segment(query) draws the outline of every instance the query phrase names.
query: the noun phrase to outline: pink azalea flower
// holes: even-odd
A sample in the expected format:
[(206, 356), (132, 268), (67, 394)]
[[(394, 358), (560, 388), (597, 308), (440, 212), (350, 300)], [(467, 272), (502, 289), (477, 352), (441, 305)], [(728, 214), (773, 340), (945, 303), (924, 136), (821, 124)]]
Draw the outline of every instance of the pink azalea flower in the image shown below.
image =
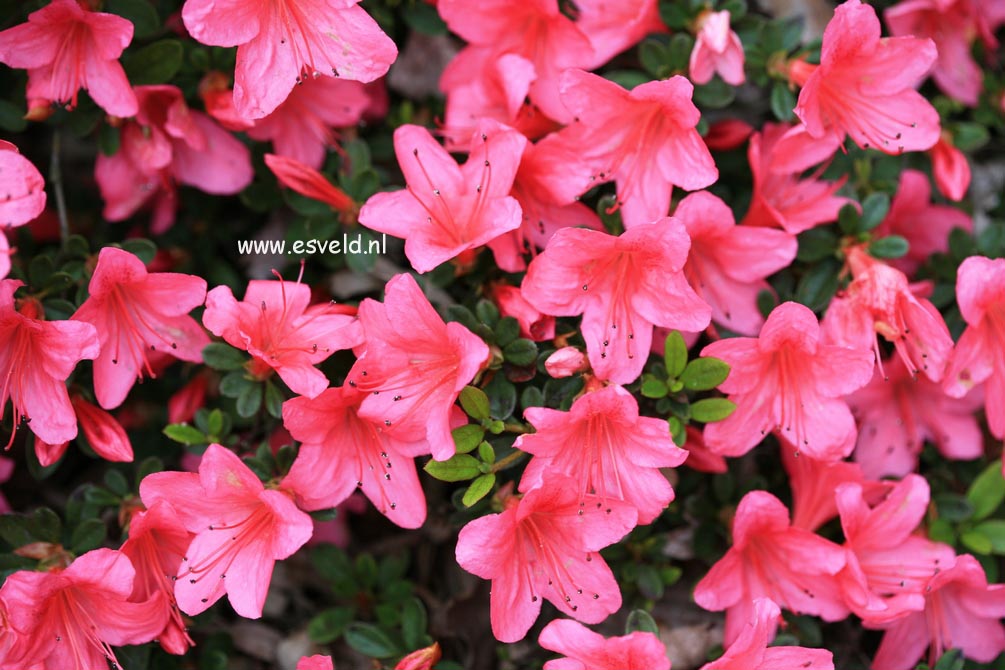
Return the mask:
[[(737, 641), (744, 629), (754, 617), (754, 604), (758, 598), (768, 598), (780, 607), (793, 612), (818, 616), (827, 621), (838, 621), (849, 615), (835, 577), (845, 565), (845, 553), (842, 548), (808, 531), (790, 526), (787, 508), (776, 498), (765, 491), (751, 491), (740, 501), (732, 524), (733, 545), (695, 587), (694, 598), (698, 605), (712, 611), (726, 610), (725, 642), (727, 646)], [(768, 635), (772, 636), (775, 628), (771, 624)]]
[[(813, 142), (817, 146), (806, 152), (802, 161), (794, 154), (792, 168), (801, 169), (816, 163), (841, 145), (847, 134), (860, 148), (873, 148), (888, 154), (927, 150), (937, 142), (941, 130), (938, 112), (914, 88), (930, 70), (937, 57), (936, 45), (929, 39), (910, 37), (880, 38), (880, 24), (873, 7), (858, 0), (848, 0), (839, 6), (824, 32), (820, 66), (814, 66), (800, 60), (790, 64), (790, 78), (802, 87), (795, 111), (808, 138), (800, 138), (799, 145), (808, 149)], [(783, 142), (795, 134), (789, 133)]]
[(316, 655), (308, 657), (303, 657), (297, 662), (296, 670), (334, 670), (333, 662), (330, 656)]
[(172, 85), (135, 87), (140, 106), (136, 119), (120, 127), (121, 147), (114, 156), (99, 154), (95, 168), (95, 177), (105, 202), (104, 217), (110, 221), (126, 220), (149, 202), (154, 209), (152, 229), (155, 234), (167, 230), (173, 223), (177, 205), (176, 182), (193, 186), (210, 194), (227, 195), (238, 193), (251, 182), (253, 175), (248, 149), (204, 114), (187, 108), (181, 91)]
[(357, 6), (359, 0), (281, 0), (264, 4), (254, 0), (234, 0), (225, 4), (209, 0), (186, 0), (181, 13), (187, 30), (197, 41), (215, 46), (238, 47), (234, 86), (234, 103), (239, 115), (251, 119), (259, 119), (271, 113), (287, 98), (294, 87), (309, 77), (334, 76), (361, 82), (370, 82), (385, 74), (398, 54), (395, 45), (364, 10)]
[(736, 118), (725, 118), (709, 124), (708, 132), (702, 139), (711, 151), (728, 151), (737, 148), (750, 138), (755, 129), (748, 122)]
[(513, 129), (487, 123), (472, 138), (469, 160), (461, 168), (432, 137), (428, 130), (414, 125), (403, 125), (394, 132), (395, 152), (407, 184), (404, 190), (373, 195), (360, 210), (359, 222), (366, 227), (405, 239), (405, 253), (416, 272), (424, 273), (464, 252), (472, 250), (507, 232), (519, 228), (521, 219), (520, 206), (509, 194), (527, 140)]
[(952, 228), (961, 228), (969, 232), (973, 226), (971, 218), (964, 212), (954, 207), (932, 204), (930, 183), (926, 175), (916, 170), (906, 169), (901, 172), (897, 193), (892, 200), (890, 209), (886, 217), (872, 234), (877, 238), (889, 235), (902, 235), (910, 244), (908, 253), (902, 258), (891, 261), (891, 265), (912, 276), (922, 264), (934, 253), (948, 251), (948, 238)]
[(933, 665), (944, 652), (951, 648), (961, 649), (966, 657), (982, 663), (989, 663), (1005, 650), (1005, 628), (1000, 620), (1005, 614), (1005, 584), (988, 585), (984, 570), (973, 556), (963, 555), (956, 558), (955, 564), (932, 577), (925, 588), (925, 609), (882, 626), (886, 632), (871, 666), (873, 670), (908, 670), (914, 667), (924, 654), (926, 648), (930, 648), (929, 663)]
[(544, 487), (533, 489), (521, 497), (508, 497), (503, 512), (474, 519), (462, 528), (457, 541), (456, 558), (461, 567), (479, 577), (492, 580), (490, 612), (493, 635), (502, 642), (516, 642), (524, 637), (540, 613), (542, 597), (567, 615), (585, 623), (598, 623), (621, 607), (621, 594), (613, 573), (597, 551), (622, 539), (636, 525), (635, 509), (627, 504), (592, 496), (582, 499), (576, 483), (557, 473)]
[(101, 457), (112, 462), (132, 462), (134, 457), (131, 443), (125, 430), (118, 420), (106, 411), (86, 401), (79, 394), (75, 394), (70, 400), (77, 417), (79, 426), (92, 449)]
[(704, 188), (718, 180), (718, 171), (708, 150), (695, 128), (701, 115), (692, 102), (693, 85), (682, 76), (642, 84), (629, 91), (602, 77), (579, 70), (567, 70), (561, 78), (562, 101), (575, 117), (575, 123), (559, 133), (570, 150), (578, 154), (581, 165), (572, 168), (596, 176), (597, 182), (616, 181), (618, 201), (626, 228), (652, 222), (667, 215), (674, 185), (689, 190)]
[(551, 340), (555, 338), (555, 321), (554, 317), (543, 314), (536, 309), (524, 298), (520, 287), (499, 283), (489, 286), (488, 295), (498, 306), (502, 317), (511, 317), (516, 319), (520, 326), (520, 336), (537, 342)]
[(834, 670), (832, 653), (826, 650), (789, 646), (768, 646), (774, 637), (780, 617), (779, 606), (767, 598), (758, 598), (753, 601), (751, 615), (748, 620), (742, 623), (742, 630), (720, 658), (704, 665), (700, 670), (780, 670), (785, 669)]
[(688, 285), (682, 271), (690, 244), (682, 222), (672, 218), (666, 218), (656, 223), (636, 226), (617, 237), (598, 231), (570, 228), (559, 230), (549, 243), (548, 248), (531, 263), (522, 285), (524, 297), (540, 311), (557, 316), (583, 315), (582, 330), (591, 364), (599, 378), (622, 384), (631, 383), (640, 375), (648, 356), (654, 325), (693, 331), (702, 330), (709, 323), (711, 310)]
[[(0, 456), (0, 484), (8, 482), (15, 469), (15, 462), (11, 459)], [(13, 511), (8, 501), (4, 495), (0, 492), (0, 514), (7, 514)]]
[(207, 295), (203, 323), (213, 333), (235, 347), (247, 351), (254, 358), (250, 368), (253, 374), (263, 376), (275, 371), (294, 393), (315, 398), (328, 387), (328, 380), (316, 366), (337, 351), (352, 348), (362, 343), (362, 332), (350, 309), (333, 303), (310, 305), (310, 286), (296, 282), (263, 280), (251, 280), (241, 303), (236, 300), (229, 287), (221, 286), (212, 289)]
[(797, 234), (823, 223), (836, 221), (841, 207), (850, 202), (847, 198), (834, 195), (848, 179), (844, 177), (834, 182), (820, 181), (817, 175), (802, 177), (798, 174), (802, 169), (793, 170), (779, 169), (776, 164), (802, 156), (797, 153), (789, 157), (783, 153), (788, 147), (779, 141), (793, 128), (789, 125), (765, 123), (761, 131), (752, 135), (748, 149), (748, 159), (753, 177), (753, 192), (750, 207), (742, 222), (744, 225), (781, 227), (791, 234)]
[(666, 32), (667, 28), (660, 18), (657, 0), (623, 0), (613, 4), (605, 0), (578, 0), (575, 5), (576, 25), (588, 38), (593, 48), (593, 59), (581, 67), (591, 70), (596, 69), (609, 62), (613, 57), (637, 44), (649, 34)]
[(838, 515), (838, 510), (834, 495), (835, 488), (846, 483), (853, 483), (866, 485), (870, 492), (877, 488), (885, 492), (885, 484), (865, 484), (865, 477), (859, 464), (845, 461), (826, 462), (815, 459), (804, 454), (797, 455), (796, 450), (787, 444), (781, 448), (783, 465), (789, 477), (789, 482), (792, 492), (792, 526), (813, 532)]
[(336, 133), (331, 129), (355, 126), (360, 120), (370, 101), (363, 84), (358, 81), (322, 77), (306, 80), (303, 84), (294, 88), (286, 99), (269, 115), (256, 121), (247, 132), (248, 136), (258, 141), (271, 141), (276, 154), (294, 159), (314, 169), (320, 169), (324, 161), (327, 148), (335, 145)]
[(984, 439), (975, 413), (983, 404), (983, 394), (976, 392), (962, 398), (954, 398), (945, 394), (941, 385), (911, 374), (900, 359), (890, 359), (874, 376), (870, 384), (848, 396), (847, 400), (859, 424), (859, 435), (854, 457), (868, 478), (877, 478), (886, 476), (901, 477), (917, 469), (919, 455), (925, 442), (932, 442), (946, 459), (969, 460), (980, 457), (984, 450)]
[(513, 446), (534, 455), (527, 466), (520, 483), (520, 489), (526, 491), (545, 484), (553, 472), (570, 476), (582, 500), (592, 494), (605, 501), (614, 500), (626, 502), (637, 510), (639, 524), (650, 524), (674, 498), (673, 488), (659, 469), (680, 466), (687, 457), (687, 452), (673, 445), (666, 420), (639, 416), (636, 398), (619, 386), (608, 386), (578, 397), (568, 412), (535, 407), (526, 409), (525, 416), (537, 432), (519, 436)]
[(310, 539), (313, 527), (312, 519), (293, 504), (291, 493), (281, 489), (266, 489), (248, 467), (231, 451), (215, 443), (205, 451), (197, 474), (185, 472), (162, 472), (149, 475), (141, 481), (140, 492), (143, 503), (149, 508), (162, 499), (173, 506), (185, 528), (195, 535), (178, 569), (175, 590), (178, 605), (183, 612), (193, 616), (206, 610), (226, 593), (234, 609), (240, 616), (256, 619), (261, 616), (275, 561), (289, 557)]
[(971, 45), (980, 30), (981, 18), (975, 0), (906, 0), (886, 9), (883, 15), (892, 35), (929, 38), (934, 42), (938, 53), (931, 75), (938, 87), (949, 96), (971, 107), (976, 106), (983, 87), (983, 73), (971, 54)]
[(118, 15), (89, 11), (85, 4), (72, 0), (53, 0), (48, 5), (30, 14), (27, 22), (0, 32), (0, 61), (13, 68), (28, 69), (27, 99), (38, 104), (60, 103), (71, 109), (76, 106), (79, 89), (87, 89), (96, 104), (113, 116), (130, 117), (137, 113), (137, 101), (118, 59), (133, 38), (133, 24)]
[(730, 375), (719, 387), (737, 404), (737, 410), (726, 420), (706, 425), (704, 434), (707, 445), (723, 456), (743, 455), (761, 441), (766, 433), (773, 430), (802, 453), (821, 460), (834, 461), (847, 456), (853, 448), (856, 434), (854, 419), (843, 397), (868, 383), (874, 366), (871, 351), (827, 344), (820, 341), (820, 330), (816, 317), (809, 309), (797, 303), (788, 302), (774, 308), (757, 338), (736, 337), (712, 343), (704, 348), (701, 355), (720, 358), (731, 365)]
[(684, 446), (688, 453), (688, 457), (684, 465), (696, 471), (712, 474), (721, 474), (728, 471), (728, 465), (724, 457), (711, 451), (705, 444), (701, 430), (693, 426), (688, 426), (686, 430), (686, 441)]
[(795, 237), (787, 232), (765, 228), (736, 226), (732, 211), (722, 200), (708, 192), (702, 191), (687, 195), (677, 206), (673, 216), (683, 222), (692, 243), (684, 272), (691, 286), (712, 307), (712, 318), (717, 324), (743, 335), (756, 335), (764, 321), (757, 307), (757, 294), (763, 290), (772, 290), (764, 278), (790, 265), (795, 257), (798, 245)]
[(852, 483), (841, 484), (836, 491), (836, 501), (840, 511), (848, 562), (838, 578), (846, 602), (852, 611), (868, 623), (888, 622), (903, 617), (907, 612), (920, 611), (926, 608), (924, 590), (930, 578), (954, 563), (955, 553), (951, 547), (914, 534), (926, 513), (930, 498), (929, 486), (923, 477), (911, 474), (891, 488), (888, 496), (878, 504), (869, 505), (864, 498), (862, 485)]
[(93, 325), (97, 331), (101, 352), (94, 362), (94, 387), (98, 402), (105, 409), (115, 408), (123, 402), (135, 382), (146, 376), (155, 376), (148, 357), (150, 351), (157, 351), (185, 361), (202, 362), (201, 351), (210, 339), (188, 312), (204, 303), (206, 296), (206, 282), (199, 277), (178, 273), (149, 273), (143, 263), (132, 253), (113, 247), (105, 247), (101, 251), (88, 287), (89, 297), (71, 318)]
[(301, 397), (288, 400), (283, 407), (284, 424), (294, 438), (302, 443), (299, 453), (283, 483), (284, 488), (296, 494), (299, 506), (309, 511), (335, 507), (348, 499), (358, 487), (380, 512), (402, 528), (419, 528), (427, 516), (425, 498), (416, 472), (414, 457), (425, 445), (406, 442), (384, 432), (384, 424), (359, 416), (359, 406), (368, 395), (348, 386), (339, 388), (329, 388), (313, 399)]
[[(26, 224), (40, 215), (45, 208), (46, 200), (43, 177), (35, 166), (18, 152), (17, 146), (0, 139), (0, 230), (6, 230)], [(4, 250), (0, 250), (0, 256), (5, 256)], [(7, 273), (2, 271), (0, 278)]]
[(0, 411), (4, 411), (9, 397), (13, 406), (13, 429), (7, 449), (12, 443), (22, 417), (37, 437), (49, 444), (61, 444), (76, 437), (78, 424), (64, 383), (80, 360), (95, 358), (99, 352), (98, 336), (92, 325), (76, 321), (45, 321), (42, 307), (36, 300), (28, 298), (16, 306), (14, 294), (23, 282), (0, 279), (0, 380)]
[[(486, 64), (486, 69), (491, 70), (491, 62), (506, 54), (514, 54), (531, 63), (535, 77), (529, 85), (528, 93), (531, 103), (539, 107), (548, 117), (565, 123), (570, 117), (570, 113), (562, 104), (558, 94), (560, 74), (567, 68), (587, 66), (595, 56), (590, 41), (571, 19), (561, 12), (558, 0), (529, 0), (515, 4), (506, 0), (489, 0), (473, 3), (463, 0), (440, 0), (437, 5), (440, 14), (450, 29), (471, 45), (458, 55), (458, 59), (477, 58)], [(478, 48), (486, 50), (490, 55), (475, 55), (468, 52)]]
[(490, 358), (489, 348), (483, 341), (460, 324), (443, 322), (412, 277), (404, 273), (394, 277), (386, 284), (383, 304), (366, 298), (360, 305), (359, 316), (365, 335), (365, 349), (347, 375), (346, 384), (368, 394), (359, 408), (359, 416), (383, 423), (385, 430), (400, 440), (410, 442), (426, 441), (426, 447), (436, 460), (448, 460), (455, 452), (451, 432), (452, 408), (460, 392), (479, 372)]
[(205, 371), (200, 371), (191, 380), (169, 398), (167, 405), (169, 423), (182, 423), (191, 421), (199, 409), (205, 406), (206, 395), (210, 375)]
[(664, 645), (656, 635), (648, 632), (636, 632), (621, 637), (605, 638), (575, 621), (562, 619), (551, 621), (541, 632), (537, 643), (543, 648), (562, 654), (565, 658), (547, 661), (544, 665), (544, 670), (670, 670), (671, 665)]
[(14, 251), (10, 249), (8, 240), (5, 234), (0, 229), (0, 280), (6, 278), (10, 271), (11, 267), (10, 257)]
[(953, 341), (942, 316), (930, 301), (918, 295), (918, 287), (912, 287), (903, 272), (869, 256), (863, 246), (853, 246), (846, 253), (853, 279), (845, 291), (833, 299), (822, 322), (826, 336), (830, 342), (854, 348), (873, 348), (876, 352), (877, 361), (881, 363), (878, 340), (880, 336), (894, 345), (897, 354), (914, 374), (922, 373), (932, 381), (940, 381), (953, 348)]
[(132, 516), (128, 526), (129, 536), (120, 549), (130, 560), (137, 572), (129, 602), (143, 602), (159, 598), (169, 614), (163, 630), (157, 634), (157, 640), (164, 650), (174, 655), (182, 655), (195, 644), (190, 637), (174, 596), (175, 578), (192, 540), (192, 534), (185, 528), (171, 504), (165, 500), (156, 500), (148, 510), (138, 512)]
[(198, 92), (207, 114), (220, 124), (225, 129), (237, 132), (243, 132), (254, 126), (255, 122), (241, 116), (234, 107), (233, 100), (233, 92), (231, 86), (231, 77), (219, 71), (211, 70), (199, 82)]
[(346, 193), (331, 183), (326, 177), (316, 170), (293, 159), (272, 154), (264, 154), (264, 160), (267, 166), (275, 175), (280, 184), (300, 194), (327, 204), (334, 210), (346, 214), (355, 212), (356, 204)]
[(940, 193), (948, 199), (955, 202), (962, 200), (968, 190), (971, 180), (971, 171), (966, 155), (954, 146), (951, 134), (944, 130), (935, 146), (928, 151), (932, 161), (933, 176)]
[(4, 658), (5, 667), (29, 668), (43, 670), (61, 670), (69, 668), (104, 668), (113, 663), (120, 667), (111, 647), (149, 642), (163, 630), (168, 612), (159, 598), (141, 602), (130, 602), (135, 573), (128, 557), (122, 552), (99, 548), (77, 557), (65, 570), (45, 572), (19, 571), (7, 577), (0, 591), (0, 600), (6, 603), (8, 623), (17, 632), (14, 644)]
[(726, 83), (739, 87), (745, 80), (743, 47), (737, 34), (730, 29), (730, 12), (724, 11), (714, 12), (706, 9), (696, 20), (697, 33), (694, 47), (690, 56), (689, 69), (690, 79), (697, 84), (707, 84), (717, 72)]
[(976, 385), (985, 381), (985, 409), (991, 433), (1000, 439), (1005, 439), (1005, 357), (1001, 354), (1005, 347), (1005, 259), (992, 260), (976, 256), (965, 260), (958, 269), (956, 292), (957, 300), (964, 319), (968, 325), (956, 346), (945, 375), (944, 390), (952, 397), (961, 398)]

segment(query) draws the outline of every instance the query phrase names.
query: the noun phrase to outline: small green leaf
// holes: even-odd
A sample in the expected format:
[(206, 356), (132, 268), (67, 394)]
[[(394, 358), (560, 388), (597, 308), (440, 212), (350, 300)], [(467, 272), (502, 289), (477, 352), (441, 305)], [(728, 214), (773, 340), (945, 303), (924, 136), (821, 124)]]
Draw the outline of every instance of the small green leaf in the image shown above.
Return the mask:
[(668, 393), (668, 388), (666, 383), (662, 380), (652, 375), (646, 374), (643, 378), (641, 386), (641, 392), (644, 397), (655, 399), (664, 398)]
[(966, 497), (952, 493), (945, 492), (936, 495), (933, 497), (939, 516), (944, 519), (951, 522), (959, 522), (967, 520), (973, 517), (974, 513), (974, 507)]
[(354, 609), (347, 607), (335, 607), (323, 611), (308, 622), (307, 632), (311, 640), (317, 644), (329, 644), (342, 636), (347, 626), (351, 623), (354, 616)]
[(183, 61), (184, 51), (182, 44), (179, 40), (167, 39), (155, 42), (141, 49), (122, 59), (122, 63), (131, 85), (150, 85), (166, 83), (172, 79), (181, 67)]
[(874, 258), (883, 259), (895, 259), (903, 257), (909, 250), (909, 243), (906, 238), (898, 235), (891, 235), (875, 240), (869, 244), (868, 251)]
[(842, 232), (847, 235), (853, 235), (859, 232), (860, 217), (859, 216), (859, 208), (857, 204), (849, 202), (842, 206), (838, 215), (838, 225)]
[(668, 422), (671, 436), (675, 445), (681, 448), (686, 442), (686, 426), (677, 416), (670, 416)]
[(669, 378), (673, 379), (679, 377), (686, 367), (688, 358), (688, 351), (686, 343), (682, 335), (679, 331), (675, 330), (669, 333), (665, 342), (664, 351), (664, 360)]
[(664, 591), (664, 585), (658, 570), (654, 566), (644, 564), (639, 567), (636, 582), (640, 592), (644, 597), (655, 600), (662, 598)]
[(424, 465), (424, 470), (433, 477), (442, 481), (454, 482), (470, 480), (476, 477), (481, 473), (478, 460), (467, 454), (458, 454), (445, 461), (439, 461), (431, 460)]
[(834, 255), (838, 247), (839, 237), (828, 227), (815, 227), (803, 232), (798, 235), (798, 247), (797, 260), (809, 263), (815, 262)]
[(144, 39), (156, 33), (161, 25), (159, 16), (155, 8), (146, 0), (108, 0), (104, 6), (104, 11), (116, 14), (129, 20), (134, 25), (134, 39)]
[(488, 473), (480, 476), (471, 483), (464, 495), (461, 502), (467, 507), (471, 507), (491, 491), (496, 481), (496, 475), (493, 473)]
[(261, 406), (263, 398), (263, 385), (258, 383), (254, 383), (246, 386), (236, 400), (236, 410), (239, 416), (246, 418), (250, 417), (258, 412)]
[(706, 423), (721, 421), (727, 418), (735, 411), (736, 407), (735, 403), (725, 398), (706, 398), (695, 402), (690, 405), (692, 419), (699, 422)]
[(991, 553), (998, 555), (1005, 555), (1005, 520), (994, 519), (980, 522), (973, 530), (981, 534), (987, 538), (991, 545)]
[(107, 529), (104, 523), (99, 519), (93, 518), (84, 520), (73, 531), (71, 536), (70, 549), (78, 555), (100, 547), (104, 540), (106, 535)]
[(520, 337), (520, 328), (519, 323), (514, 317), (506, 317), (499, 320), (495, 328), (495, 338), (496, 344), (500, 347), (505, 347), (515, 341)]
[(796, 104), (796, 99), (794, 94), (789, 88), (788, 83), (781, 81), (777, 81), (773, 84), (770, 96), (770, 104), (772, 112), (779, 121), (787, 121), (792, 119), (794, 115), (793, 111)]
[(841, 263), (833, 258), (828, 258), (811, 267), (800, 279), (796, 289), (795, 296), (796, 301), (815, 311), (821, 310), (828, 305), (839, 285), (839, 273), (841, 269)]
[(862, 202), (862, 213), (860, 219), (859, 229), (862, 231), (868, 231), (874, 229), (884, 220), (888, 213), (890, 208), (890, 198), (886, 193), (880, 192), (874, 192), (867, 196)]
[(520, 366), (528, 366), (534, 363), (537, 357), (538, 351), (536, 344), (532, 341), (524, 338), (520, 338), (503, 347), (503, 353), (505, 360), (513, 365)]
[(130, 491), (128, 482), (126, 478), (120, 471), (113, 469), (108, 469), (103, 478), (105, 484), (107, 488), (120, 497), (127, 495)]
[(478, 446), (478, 456), (483, 462), (490, 465), (494, 463), (496, 459), (495, 451), (492, 445), (486, 441), (482, 441)]
[(119, 150), (121, 141), (119, 128), (104, 123), (100, 128), (98, 142), (101, 153), (106, 156), (114, 156)]
[(264, 397), (266, 409), (270, 416), (278, 419), (282, 419), (282, 407), (285, 400), (282, 392), (278, 387), (270, 381), (266, 381), (265, 386)]
[(951, 649), (943, 653), (931, 670), (962, 670), (965, 666), (965, 660), (963, 652), (959, 649)]
[(635, 609), (630, 612), (626, 621), (626, 634), (630, 634), (636, 632), (647, 632), (658, 636), (659, 630), (657, 624), (649, 613), (640, 609)]
[(194, 427), (187, 424), (172, 424), (167, 426), (163, 430), (163, 434), (173, 441), (189, 446), (205, 444), (210, 442), (203, 433)]
[(23, 117), (25, 112), (22, 108), (7, 100), (0, 99), (0, 129), (14, 133), (19, 133), (23, 131), (27, 128), (27, 121)]
[(426, 609), (422, 601), (414, 597), (405, 602), (401, 609), (401, 625), (405, 646), (409, 649), (417, 649), (424, 646), (428, 621)]
[(475, 314), (479, 321), (493, 328), (497, 325), (500, 318), (500, 313), (498, 308), (492, 301), (485, 299), (481, 299), (475, 306)]
[(466, 386), (461, 392), (459, 396), (461, 406), (468, 415), (478, 421), (484, 420), (490, 418), (490, 405), (488, 397), (481, 389), (471, 386)]
[(689, 362), (679, 378), (687, 389), (701, 391), (713, 389), (724, 381), (728, 376), (730, 368), (726, 362), (712, 357), (702, 357)]
[(354, 649), (365, 656), (379, 659), (392, 657), (399, 654), (399, 649), (392, 639), (384, 631), (373, 624), (354, 622), (347, 627), (344, 634), (346, 642)]
[(204, 363), (211, 368), (222, 371), (231, 371), (240, 369), (248, 360), (247, 356), (239, 350), (225, 343), (210, 343), (203, 348), (202, 353)]
[(962, 122), (954, 125), (952, 130), (953, 134), (953, 143), (958, 150), (966, 152), (971, 152), (981, 148), (989, 141), (990, 137), (988, 129), (980, 123)]
[(484, 438), (485, 431), (482, 426), (475, 424), (468, 424), (452, 430), (452, 435), (457, 453), (465, 454), (474, 450)]
[(980, 521), (991, 515), (1001, 504), (1005, 497), (1005, 480), (1002, 476), (1002, 464), (998, 461), (994, 461), (982, 471), (980, 475), (976, 478), (967, 491), (967, 499), (973, 507), (973, 518)]

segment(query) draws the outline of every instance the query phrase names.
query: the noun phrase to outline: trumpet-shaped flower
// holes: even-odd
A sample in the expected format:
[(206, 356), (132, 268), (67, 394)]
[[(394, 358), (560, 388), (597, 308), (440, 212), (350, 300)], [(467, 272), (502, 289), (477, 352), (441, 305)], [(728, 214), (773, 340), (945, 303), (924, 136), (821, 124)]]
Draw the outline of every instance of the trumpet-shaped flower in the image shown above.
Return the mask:
[(45, 207), (46, 199), (43, 177), (35, 166), (26, 158), (19, 153), (17, 147), (11, 143), (0, 140), (0, 229), (8, 229), (26, 224), (41, 214)]
[(707, 84), (717, 72), (726, 83), (739, 87), (745, 80), (743, 47), (737, 34), (730, 29), (730, 12), (725, 10), (716, 12), (707, 10), (699, 16), (697, 23), (698, 31), (689, 62), (689, 72), (691, 80), (698, 84)]
[(550, 622), (541, 632), (537, 643), (543, 648), (562, 654), (565, 658), (548, 661), (544, 664), (544, 670), (670, 670), (670, 663), (665, 646), (655, 634), (648, 632), (636, 632), (620, 637), (606, 638), (575, 621), (563, 619)]
[(706, 425), (705, 443), (717, 453), (732, 456), (742, 455), (759, 443), (768, 432), (774, 430), (799, 451), (820, 460), (833, 461), (848, 455), (854, 447), (856, 428), (851, 412), (842, 397), (865, 385), (871, 377), (873, 366), (872, 353), (867, 349), (854, 349), (821, 342), (819, 325), (813, 313), (801, 304), (788, 302), (774, 308), (757, 338), (732, 338), (712, 343), (704, 348), (702, 355), (720, 358), (731, 365), (730, 375), (719, 387), (737, 404), (737, 410), (726, 420)]
[(291, 499), (292, 494), (283, 490), (265, 489), (262, 483), (233, 452), (215, 443), (207, 449), (200, 462), (198, 474), (185, 472), (162, 472), (149, 475), (141, 481), (140, 492), (144, 504), (149, 508), (159, 501), (165, 501), (171, 504), (185, 528), (195, 535), (178, 569), (175, 590), (178, 605), (183, 612), (192, 615), (202, 613), (226, 593), (234, 609), (240, 615), (249, 618), (260, 618), (270, 582), (275, 561), (289, 557), (310, 539), (314, 525), (309, 515), (299, 510)]
[(636, 525), (635, 509), (626, 503), (592, 496), (582, 497), (575, 482), (557, 473), (543, 486), (518, 497), (507, 497), (503, 513), (479, 517), (461, 529), (456, 548), (456, 558), (461, 567), (475, 575), (492, 581), (490, 612), (493, 635), (502, 642), (516, 642), (524, 637), (540, 613), (542, 599), (546, 599), (567, 615), (585, 623), (598, 623), (622, 606), (620, 590), (611, 570), (597, 551), (621, 539)]
[(689, 286), (683, 272), (690, 243), (683, 224), (672, 217), (654, 223), (636, 226), (617, 237), (602, 232), (572, 228), (559, 230), (542, 253), (532, 261), (522, 286), (524, 297), (540, 311), (557, 316), (583, 315), (582, 329), (591, 364), (598, 377), (620, 384), (631, 383), (639, 376), (648, 357), (654, 325), (689, 331), (701, 331), (710, 323), (711, 309)]

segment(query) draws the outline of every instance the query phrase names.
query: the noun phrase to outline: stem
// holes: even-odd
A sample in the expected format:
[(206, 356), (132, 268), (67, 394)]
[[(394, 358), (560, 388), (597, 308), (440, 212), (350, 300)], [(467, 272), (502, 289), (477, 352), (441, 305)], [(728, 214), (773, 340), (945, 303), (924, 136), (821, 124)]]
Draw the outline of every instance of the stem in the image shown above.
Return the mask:
[(527, 453), (516, 449), (515, 451), (492, 465), (490, 472), (492, 473), (496, 473), (514, 464), (526, 456), (527, 456)]
[(68, 218), (64, 194), (60, 162), (60, 133), (57, 129), (53, 134), (52, 141), (52, 152), (49, 177), (55, 193), (60, 230), (61, 245), (65, 248), (70, 234)]

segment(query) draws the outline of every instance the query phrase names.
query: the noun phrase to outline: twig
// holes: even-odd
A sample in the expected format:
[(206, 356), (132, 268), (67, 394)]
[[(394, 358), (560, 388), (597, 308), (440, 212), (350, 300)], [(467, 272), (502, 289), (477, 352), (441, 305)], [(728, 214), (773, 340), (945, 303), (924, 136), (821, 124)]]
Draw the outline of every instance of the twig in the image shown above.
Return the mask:
[(52, 139), (52, 151), (49, 177), (55, 193), (60, 230), (61, 245), (65, 248), (70, 235), (69, 224), (65, 201), (60, 163), (60, 132), (55, 130)]

